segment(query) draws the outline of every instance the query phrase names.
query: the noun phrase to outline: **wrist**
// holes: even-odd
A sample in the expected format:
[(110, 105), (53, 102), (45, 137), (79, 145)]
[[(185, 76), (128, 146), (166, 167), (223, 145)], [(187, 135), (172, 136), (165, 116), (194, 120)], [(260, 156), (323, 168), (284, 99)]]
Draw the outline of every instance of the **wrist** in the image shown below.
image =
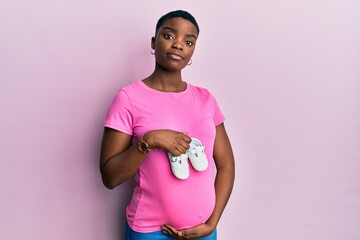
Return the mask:
[(148, 145), (150, 149), (153, 149), (157, 147), (155, 142), (155, 138), (156, 136), (155, 131), (149, 131), (145, 133), (144, 133), (142, 137), (143, 139)]
[(137, 143), (137, 147), (140, 152), (146, 155), (152, 150), (152, 148), (147, 141), (147, 140), (144, 139), (144, 135), (140, 137)]
[(218, 223), (219, 222), (214, 219), (209, 218), (206, 222), (205, 224), (206, 224), (214, 230), (216, 229)]

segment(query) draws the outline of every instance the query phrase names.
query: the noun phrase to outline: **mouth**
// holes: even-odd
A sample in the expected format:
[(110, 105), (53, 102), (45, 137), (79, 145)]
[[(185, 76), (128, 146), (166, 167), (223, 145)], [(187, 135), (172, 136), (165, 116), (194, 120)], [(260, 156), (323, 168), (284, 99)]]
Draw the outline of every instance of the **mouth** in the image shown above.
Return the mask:
[(179, 61), (184, 59), (180, 54), (176, 53), (168, 53), (166, 54), (168, 58), (175, 60), (179, 60)]

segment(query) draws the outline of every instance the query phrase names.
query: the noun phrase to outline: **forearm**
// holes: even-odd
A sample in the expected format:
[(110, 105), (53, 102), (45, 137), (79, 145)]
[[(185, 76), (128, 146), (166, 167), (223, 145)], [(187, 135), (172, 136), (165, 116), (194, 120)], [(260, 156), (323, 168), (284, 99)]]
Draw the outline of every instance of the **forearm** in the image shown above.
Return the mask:
[(217, 225), (226, 206), (231, 194), (233, 187), (234, 179), (235, 175), (234, 170), (234, 166), (228, 166), (217, 169), (217, 172), (215, 180), (215, 185), (216, 201), (214, 209), (212, 214), (206, 223), (214, 227), (215, 228)]
[(117, 154), (106, 161), (101, 168), (102, 179), (104, 184), (107, 188), (111, 189), (125, 182), (134, 176), (139, 167), (146, 157), (146, 155), (138, 150), (137, 145), (131, 145), (128, 149), (121, 153)]

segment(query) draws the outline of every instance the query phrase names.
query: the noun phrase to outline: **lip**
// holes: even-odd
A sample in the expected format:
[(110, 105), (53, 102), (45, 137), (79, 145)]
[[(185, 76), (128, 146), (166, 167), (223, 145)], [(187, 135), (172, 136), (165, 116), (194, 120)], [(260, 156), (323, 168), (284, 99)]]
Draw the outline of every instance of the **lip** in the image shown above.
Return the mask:
[(171, 52), (166, 54), (168, 58), (175, 60), (182, 60), (184, 59), (181, 54), (175, 52)]

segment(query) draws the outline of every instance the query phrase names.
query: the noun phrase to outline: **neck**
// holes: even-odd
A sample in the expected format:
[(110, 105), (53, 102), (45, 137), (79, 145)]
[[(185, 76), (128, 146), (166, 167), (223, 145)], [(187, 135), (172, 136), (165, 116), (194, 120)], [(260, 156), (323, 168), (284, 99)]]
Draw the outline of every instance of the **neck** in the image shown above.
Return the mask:
[(174, 72), (159, 70), (161, 69), (156, 68), (155, 70), (148, 78), (144, 79), (144, 83), (148, 86), (152, 88), (160, 91), (169, 92), (181, 92), (185, 90), (186, 88), (186, 83), (182, 81), (181, 71)]

